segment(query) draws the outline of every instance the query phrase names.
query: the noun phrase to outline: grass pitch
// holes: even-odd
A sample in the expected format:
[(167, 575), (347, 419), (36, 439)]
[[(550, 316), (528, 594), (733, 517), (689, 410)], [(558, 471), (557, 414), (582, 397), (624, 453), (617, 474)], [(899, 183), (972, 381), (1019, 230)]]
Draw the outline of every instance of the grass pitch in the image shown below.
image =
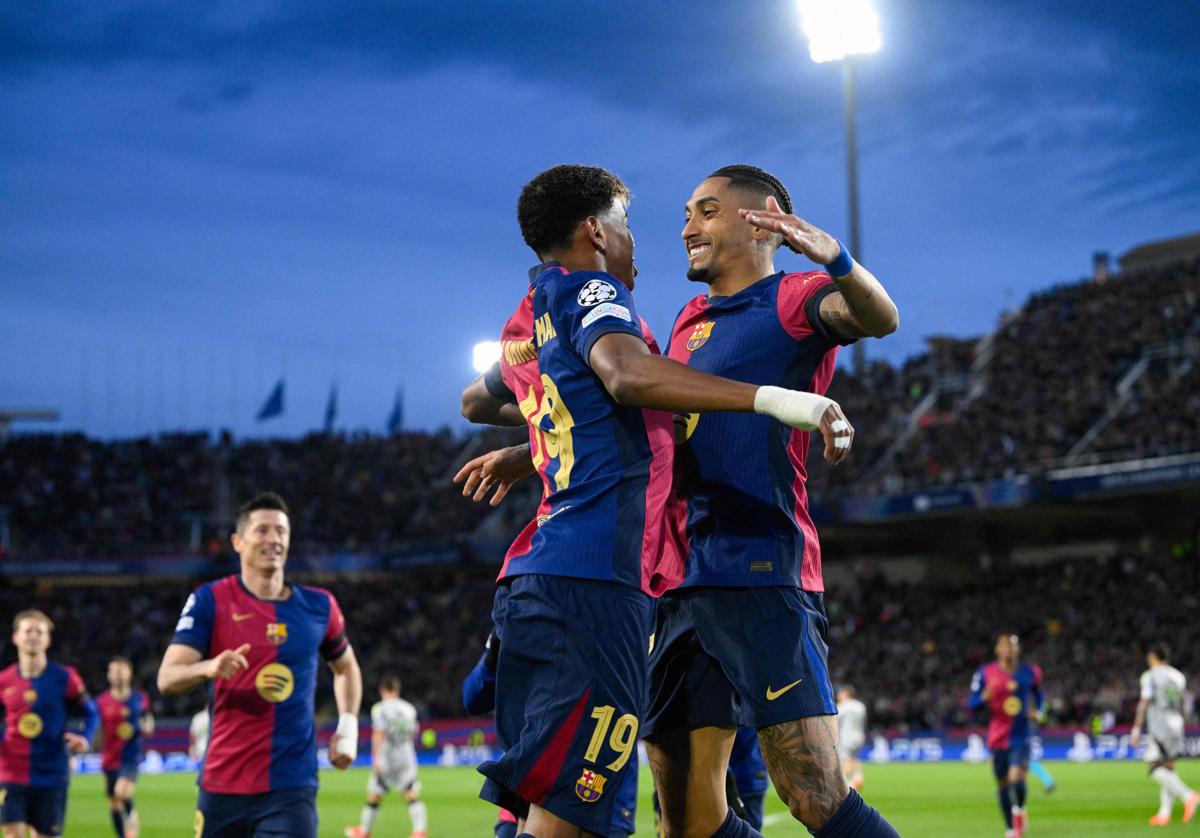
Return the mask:
[[(1058, 792), (1047, 798), (1031, 775), (1029, 838), (1113, 838), (1143, 835), (1200, 834), (1200, 819), (1186, 826), (1181, 823), (1181, 807), (1177, 804), (1172, 825), (1164, 830), (1151, 830), (1145, 822), (1158, 806), (1158, 787), (1150, 782), (1142, 764), (1131, 762), (1079, 764), (1047, 763), (1058, 783)], [(1004, 832), (988, 765), (940, 764), (867, 766), (865, 795), (906, 837), (957, 838), (999, 838)], [(424, 768), (420, 775), (428, 808), (430, 838), (488, 838), (494, 820), (494, 810), (477, 799), (478, 776), (472, 769)], [(193, 775), (142, 775), (136, 797), (145, 838), (190, 835), (196, 794)], [(365, 769), (346, 772), (322, 771), (319, 799), (320, 835), (341, 838), (343, 826), (357, 822), (367, 777)], [(65, 835), (71, 838), (105, 838), (112, 835), (101, 776), (81, 776), (72, 783)], [(374, 835), (378, 838), (405, 838), (410, 831), (406, 808), (401, 797), (386, 797)], [(807, 831), (792, 821), (772, 791), (767, 794), (765, 836), (807, 836)], [(637, 834), (653, 836), (649, 771), (642, 771)], [(1189, 785), (1200, 788), (1200, 763), (1179, 762), (1180, 775)]]

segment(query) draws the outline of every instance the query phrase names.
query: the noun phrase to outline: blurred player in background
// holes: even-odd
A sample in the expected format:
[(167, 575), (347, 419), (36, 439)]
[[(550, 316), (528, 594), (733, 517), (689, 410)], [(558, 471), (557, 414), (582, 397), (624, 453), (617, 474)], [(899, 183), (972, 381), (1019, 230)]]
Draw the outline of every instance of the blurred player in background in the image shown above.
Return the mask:
[[(849, 429), (836, 404), (810, 394), (719, 379), (659, 357), (652, 337), (633, 306), (633, 239), (627, 222), (628, 189), (614, 174), (595, 167), (559, 166), (541, 173), (524, 188), (517, 210), (524, 238), (543, 263), (530, 272), (531, 289), (504, 328), (501, 378), (529, 426), (532, 459), (546, 486), (537, 519), (518, 537), (505, 560), (493, 613), (501, 643), (497, 677), (497, 729), (504, 756), (479, 768), (489, 779), (481, 796), (513, 811), (531, 804), (527, 830), (538, 838), (586, 832), (603, 836), (611, 827), (615, 800), (603, 791), (612, 782), (620, 786), (635, 748), (646, 679), (645, 647), (650, 634), (650, 597), (670, 588), (682, 575), (681, 556), (661, 547), (673, 451), (673, 419), (663, 411), (719, 410), (767, 413), (793, 426), (821, 427), (833, 448), (834, 421)], [(520, 632), (508, 637), (506, 628), (520, 624)], [(583, 723), (593, 734), (575, 736)], [(740, 830), (731, 812), (729, 830)], [(504, 419), (503, 404), (492, 415)]]
[(151, 709), (149, 696), (144, 690), (132, 688), (132, 665), (128, 658), (117, 656), (109, 662), (107, 670), (108, 689), (97, 698), (104, 740), (102, 752), (102, 763), (113, 828), (118, 838), (137, 838), (139, 831), (134, 799), (139, 765), (143, 754), (142, 737), (151, 735), (154, 730), (154, 719)]
[(842, 769), (847, 783), (851, 788), (860, 791), (864, 783), (861, 760), (858, 753), (865, 743), (867, 720), (866, 705), (856, 697), (856, 690), (852, 686), (846, 685), (839, 690), (837, 697), (837, 713), (839, 740), (842, 758)]
[(207, 702), (202, 709), (193, 715), (189, 725), (189, 737), (188, 754), (191, 759), (197, 763), (202, 762), (207, 748), (210, 731), (210, 711)]
[(735, 789), (743, 810), (740, 814), (754, 830), (761, 830), (763, 825), (765, 796), (769, 786), (767, 771), (758, 741), (757, 732), (753, 728), (743, 727), (738, 729), (731, 752), (729, 763), (729, 770), (733, 777)]
[(314, 702), (319, 658), (333, 671), (333, 689), (340, 717), (329, 751), (331, 763), (343, 770), (355, 760), (358, 744), (358, 713), (362, 694), (361, 673), (345, 632), (345, 622), (337, 602), (329, 591), (285, 582), (284, 573), (291, 533), (287, 506), (280, 496), (266, 491), (240, 507), (232, 543), (240, 558), (241, 573), (202, 585), (188, 599), (158, 673), (158, 689), (165, 695), (181, 694), (201, 686), (211, 685), (212, 729), (201, 775), (195, 826), (195, 838), (219, 838), (225, 836), (280, 836), (315, 838), (317, 827), (316, 794), (318, 783)]
[(995, 645), (996, 660), (978, 669), (972, 680), (969, 706), (974, 711), (986, 706), (989, 712), (987, 744), (993, 755), (993, 771), (997, 782), (999, 803), (1007, 829), (1006, 838), (1021, 838), (1027, 827), (1026, 794), (1026, 779), (1030, 758), (1030, 736), (1043, 708), (1042, 671), (1037, 665), (1020, 662), (1020, 642), (1017, 634), (1001, 633)]
[[(54, 624), (42, 611), (30, 609), (17, 614), (13, 622), (12, 642), (19, 660), (0, 672), (0, 698), (4, 713), (4, 728), (0, 746), (0, 817), (4, 838), (25, 838), (30, 828), (39, 836), (61, 836), (65, 819), (69, 775), (68, 754), (86, 753), (99, 724), (99, 713), (76, 669), (47, 659)], [(74, 712), (84, 717), (82, 731), (68, 730), (68, 716)]]
[(372, 733), (372, 772), (367, 783), (367, 801), (361, 812), (360, 824), (344, 829), (345, 838), (370, 838), (383, 797), (388, 791), (397, 790), (403, 793), (407, 803), (412, 830), (409, 838), (426, 838), (427, 824), (426, 806), (420, 799), (420, 784), (417, 778), (417, 760), (414, 743), (419, 727), (416, 707), (401, 698), (401, 683), (399, 677), (389, 674), (381, 680), (379, 690), (380, 700), (371, 707)]
[(1148, 652), (1146, 658), (1148, 668), (1140, 677), (1140, 698), (1130, 736), (1131, 745), (1137, 747), (1144, 729), (1147, 735), (1144, 758), (1148, 766), (1151, 779), (1160, 786), (1160, 806), (1157, 813), (1148, 821), (1151, 826), (1165, 826), (1169, 824), (1174, 801), (1181, 801), (1184, 807), (1183, 822), (1190, 822), (1195, 814), (1200, 796), (1182, 781), (1174, 769), (1174, 761), (1183, 754), (1184, 738), (1183, 705), (1186, 687), (1186, 677), (1169, 663), (1170, 652), (1164, 644), (1155, 644)]

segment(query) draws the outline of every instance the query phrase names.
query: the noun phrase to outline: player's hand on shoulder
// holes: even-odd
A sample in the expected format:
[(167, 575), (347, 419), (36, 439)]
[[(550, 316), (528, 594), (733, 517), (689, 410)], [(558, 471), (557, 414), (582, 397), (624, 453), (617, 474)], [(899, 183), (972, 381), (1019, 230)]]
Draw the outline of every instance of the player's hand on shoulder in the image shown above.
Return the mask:
[(63, 738), (69, 753), (77, 755), (88, 752), (90, 748), (89, 742), (81, 735), (71, 732), (65, 732)]
[(211, 680), (228, 680), (240, 671), (249, 669), (248, 660), (246, 656), (251, 647), (249, 643), (244, 643), (236, 649), (228, 649), (221, 652), (216, 656), (208, 661), (208, 670), (205, 675)]
[(830, 464), (837, 465), (844, 461), (849, 455), (853, 443), (854, 429), (845, 416), (837, 402), (831, 402), (821, 418), (819, 428), (825, 444), (824, 451), (824, 457)]
[(767, 198), (766, 208), (762, 210), (739, 209), (739, 214), (755, 227), (782, 234), (792, 248), (817, 264), (824, 265), (834, 262), (838, 257), (841, 248), (836, 238), (797, 216), (783, 212), (775, 198), (772, 196)]

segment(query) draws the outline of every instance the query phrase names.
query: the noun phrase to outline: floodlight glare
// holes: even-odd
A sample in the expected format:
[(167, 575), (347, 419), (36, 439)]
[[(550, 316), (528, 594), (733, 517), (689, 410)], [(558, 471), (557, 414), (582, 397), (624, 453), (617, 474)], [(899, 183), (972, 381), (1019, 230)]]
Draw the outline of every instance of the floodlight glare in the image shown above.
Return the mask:
[(472, 361), (475, 372), (482, 373), (486, 371), (501, 358), (501, 345), (499, 341), (483, 341), (474, 345), (472, 352)]
[(882, 44), (878, 17), (870, 0), (798, 0), (804, 32), (809, 41), (810, 55), (813, 61), (819, 63), (842, 60), (848, 56), (872, 53), (878, 51)]

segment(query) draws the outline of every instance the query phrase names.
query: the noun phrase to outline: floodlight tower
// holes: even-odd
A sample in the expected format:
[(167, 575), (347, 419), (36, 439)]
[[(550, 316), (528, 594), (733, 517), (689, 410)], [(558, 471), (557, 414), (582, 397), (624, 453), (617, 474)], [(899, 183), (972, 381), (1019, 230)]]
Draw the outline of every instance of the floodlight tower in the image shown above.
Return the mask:
[(486, 372), (494, 363), (500, 359), (501, 351), (501, 343), (497, 341), (483, 341), (475, 344), (472, 351), (472, 364), (475, 371), (479, 373)]
[[(808, 40), (811, 59), (817, 63), (841, 61), (846, 131), (846, 153), (850, 240), (850, 249), (856, 258), (862, 258), (859, 218), (855, 89), (853, 56), (877, 52), (882, 44), (878, 17), (870, 0), (798, 0), (804, 32)], [(864, 370), (864, 344), (860, 341), (853, 346), (854, 371), (861, 374)]]

